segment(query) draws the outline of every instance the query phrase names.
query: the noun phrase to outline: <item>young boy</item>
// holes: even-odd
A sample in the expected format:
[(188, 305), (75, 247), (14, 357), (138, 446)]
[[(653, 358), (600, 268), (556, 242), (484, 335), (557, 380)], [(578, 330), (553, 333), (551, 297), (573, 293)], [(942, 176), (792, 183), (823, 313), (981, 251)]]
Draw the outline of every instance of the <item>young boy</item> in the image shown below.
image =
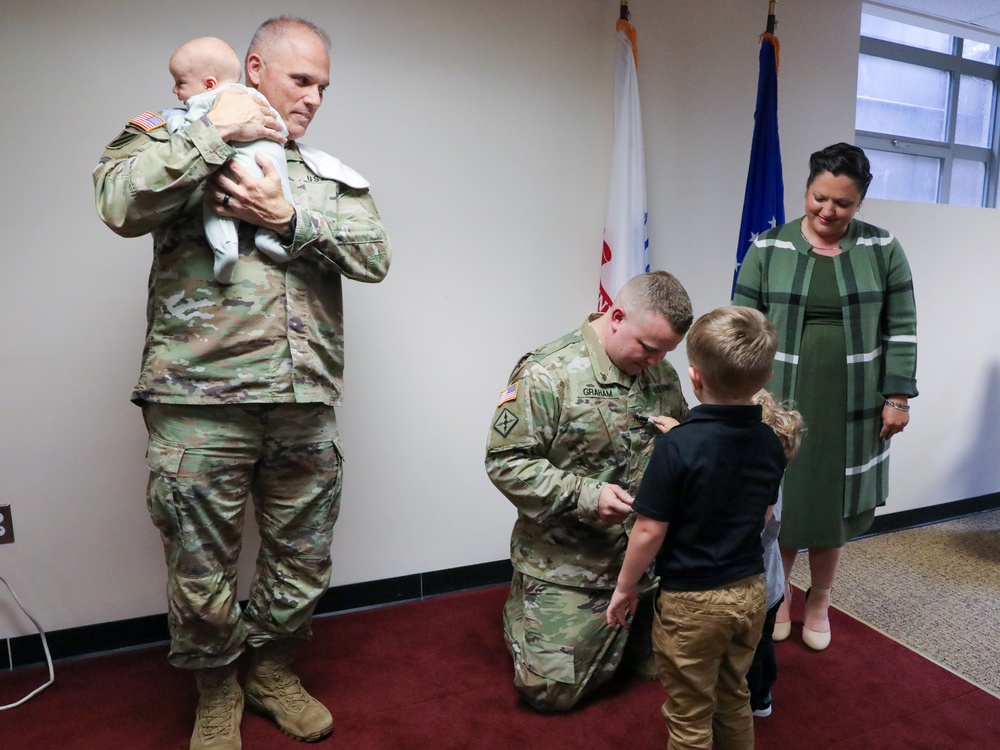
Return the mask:
[[(171, 110), (163, 114), (170, 132), (181, 130), (211, 110), (219, 93), (228, 88), (241, 87), (269, 107), (267, 100), (258, 91), (238, 84), (242, 75), (241, 64), (235, 50), (223, 40), (213, 37), (202, 37), (181, 45), (171, 57), (168, 66), (175, 83), (172, 91), (186, 106), (186, 110)], [(216, 279), (223, 284), (232, 283), (238, 256), (238, 232), (236, 219), (219, 216), (206, 201), (203, 210), (206, 236), (215, 255), (214, 270)], [(236, 153), (233, 158), (255, 178), (262, 178), (263, 171), (256, 160), (256, 154), (263, 154), (279, 173), (285, 200), (292, 202), (288, 180), (287, 163), (283, 146), (275, 141), (262, 139), (249, 143), (233, 143)], [(277, 234), (261, 227), (256, 233), (255, 246), (276, 262), (288, 262), (290, 257)], [(277, 120), (283, 135), (288, 132), (279, 114), (272, 108), (271, 113)]]
[(761, 531), (776, 499), (786, 463), (782, 445), (772, 429), (761, 421), (762, 410), (752, 399), (770, 377), (777, 344), (774, 328), (759, 311), (743, 307), (723, 307), (700, 317), (686, 337), (690, 379), (701, 405), (691, 410), (682, 423), (658, 438), (632, 507), (638, 515), (607, 614), (609, 624), (626, 625), (637, 606), (637, 583), (654, 559), (660, 580), (652, 635), (659, 676), (669, 695), (662, 709), (670, 734), (669, 748), (748, 749), (754, 747), (753, 721), (746, 678), (762, 630), (766, 607)]

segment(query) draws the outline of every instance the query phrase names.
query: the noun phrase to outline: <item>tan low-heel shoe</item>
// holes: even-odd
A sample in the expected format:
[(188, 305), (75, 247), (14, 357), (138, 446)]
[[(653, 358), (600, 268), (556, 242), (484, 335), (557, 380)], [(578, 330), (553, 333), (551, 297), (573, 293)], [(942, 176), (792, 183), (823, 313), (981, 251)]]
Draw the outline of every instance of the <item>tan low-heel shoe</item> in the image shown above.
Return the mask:
[[(815, 651), (823, 651), (830, 645), (832, 638), (831, 632), (822, 632), (811, 630), (803, 625), (802, 634), (802, 639), (804, 644), (811, 649)], [(806, 604), (807, 606), (810, 594), (814, 593), (818, 596), (830, 596), (832, 589), (815, 589), (809, 588), (806, 593)]]
[(804, 644), (811, 649), (815, 651), (823, 651), (831, 644), (832, 636), (830, 632), (820, 632), (811, 630), (807, 628), (803, 627), (802, 634), (802, 639)]
[(791, 620), (780, 622), (776, 621), (774, 627), (772, 638), (773, 642), (780, 642), (789, 638), (791, 633)]

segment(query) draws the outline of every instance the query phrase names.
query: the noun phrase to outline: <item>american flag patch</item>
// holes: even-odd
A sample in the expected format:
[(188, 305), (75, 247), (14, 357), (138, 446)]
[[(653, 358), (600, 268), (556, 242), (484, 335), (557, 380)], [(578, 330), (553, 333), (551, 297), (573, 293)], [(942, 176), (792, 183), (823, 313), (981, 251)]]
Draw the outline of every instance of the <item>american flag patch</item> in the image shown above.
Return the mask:
[(518, 383), (513, 383), (500, 393), (498, 405), (499, 406), (508, 401), (516, 399), (518, 390)]
[(166, 121), (158, 115), (150, 111), (146, 111), (139, 115), (129, 120), (129, 124), (133, 124), (147, 132), (151, 131), (159, 127), (166, 125)]

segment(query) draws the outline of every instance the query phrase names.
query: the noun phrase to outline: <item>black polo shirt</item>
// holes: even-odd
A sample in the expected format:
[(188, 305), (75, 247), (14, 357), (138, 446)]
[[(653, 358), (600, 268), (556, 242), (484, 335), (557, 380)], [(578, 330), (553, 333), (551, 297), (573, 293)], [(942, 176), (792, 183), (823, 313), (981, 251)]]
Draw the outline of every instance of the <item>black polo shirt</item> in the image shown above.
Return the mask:
[(786, 461), (781, 443), (771, 428), (762, 422), (760, 405), (734, 406), (700, 405), (689, 411), (683, 423), (656, 438), (653, 452), (634, 502), (635, 512), (669, 525), (665, 541), (655, 560), (661, 588), (677, 590), (707, 590), (764, 571), (761, 537), (767, 506), (775, 504)]

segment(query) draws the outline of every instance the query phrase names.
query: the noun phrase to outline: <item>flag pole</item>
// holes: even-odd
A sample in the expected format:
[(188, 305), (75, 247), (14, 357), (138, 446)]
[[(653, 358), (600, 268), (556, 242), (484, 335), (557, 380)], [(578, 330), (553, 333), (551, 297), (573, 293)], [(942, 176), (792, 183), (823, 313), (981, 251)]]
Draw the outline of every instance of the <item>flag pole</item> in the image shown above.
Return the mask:
[(784, 198), (777, 116), (777, 76), (779, 64), (779, 43), (774, 31), (776, 24), (775, 8), (776, 0), (769, 0), (767, 30), (758, 37), (760, 45), (757, 96), (750, 156), (731, 295), (735, 295), (740, 268), (747, 251), (760, 233), (784, 224)]
[(633, 51), (633, 56), (636, 68), (638, 67), (637, 46), (637, 34), (635, 29), (630, 22), (631, 14), (629, 9), (627, 0), (621, 0), (620, 9), (620, 17), (616, 24), (616, 29), (625, 33), (630, 41)]
[(598, 311), (606, 312), (623, 285), (635, 276), (649, 271), (645, 165), (637, 73), (637, 51), (636, 30), (631, 24), (627, 0), (620, 0), (620, 17), (616, 22), (614, 106), (614, 131), (606, 217), (601, 258)]
[(776, 13), (775, 9), (777, 0), (769, 0), (768, 13), (765, 32), (760, 37), (761, 41), (766, 39), (770, 42), (774, 49), (776, 70), (780, 65), (780, 44), (775, 34), (776, 24)]

